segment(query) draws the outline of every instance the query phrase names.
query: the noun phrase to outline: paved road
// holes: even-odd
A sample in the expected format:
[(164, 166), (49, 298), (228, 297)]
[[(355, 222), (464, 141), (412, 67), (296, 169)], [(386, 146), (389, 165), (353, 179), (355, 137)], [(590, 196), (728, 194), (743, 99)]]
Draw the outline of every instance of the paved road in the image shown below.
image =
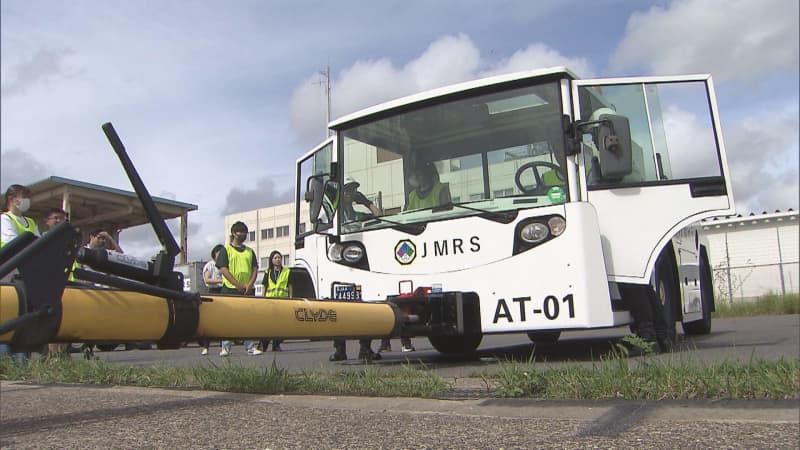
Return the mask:
[[(462, 378), (498, 371), (505, 361), (526, 361), (535, 359), (539, 367), (555, 367), (567, 364), (591, 365), (604, 355), (608, 355), (614, 341), (628, 334), (627, 328), (609, 329), (564, 333), (557, 344), (534, 346), (524, 334), (485, 336), (477, 355), (468, 358), (444, 356), (435, 351), (424, 337), (413, 339), (417, 352), (399, 353), (399, 340), (392, 341), (395, 352), (384, 353), (382, 361), (374, 362), (376, 366), (391, 370), (407, 364), (433, 371), (444, 377)], [(774, 359), (800, 356), (800, 315), (782, 315), (724, 319), (715, 320), (711, 335), (691, 337), (682, 336), (674, 354), (661, 354), (658, 358), (693, 359), (700, 361), (747, 360), (754, 358)], [(305, 370), (336, 371), (362, 368), (362, 364), (354, 359), (334, 364), (327, 360), (333, 348), (331, 341), (298, 341), (283, 343), (283, 352), (267, 352), (258, 356), (248, 356), (242, 346), (236, 346), (230, 360), (236, 364), (251, 366), (265, 366), (275, 360), (280, 367), (296, 372)], [(224, 359), (218, 355), (219, 347), (212, 347), (209, 356), (201, 356), (198, 348), (192, 344), (187, 348), (168, 350), (96, 352), (101, 359), (138, 365), (159, 365), (192, 366), (200, 364), (218, 364)], [(358, 342), (348, 341), (348, 355), (355, 359), (358, 350)], [(378, 342), (374, 341), (373, 348), (377, 349)]]
[(71, 448), (155, 448), (368, 449), (391, 448), (435, 449), (620, 448), (796, 448), (800, 437), (797, 402), (719, 401), (674, 402), (662, 401), (567, 402), (487, 399), (475, 400), (387, 399), (309, 396), (272, 396), (134, 388), (57, 385), (40, 386), (1, 382), (0, 447), (12, 449)]
[[(508, 400), (475, 397), (461, 400), (364, 398), (317, 396), (270, 396), (191, 391), (72, 385), (34, 385), (2, 381), (0, 385), (0, 448), (266, 448), (271, 449), (446, 448), (796, 448), (800, 437), (800, 403), (796, 401), (564, 401)], [(566, 333), (558, 344), (535, 348), (523, 335), (487, 336), (476, 357), (468, 359), (446, 358), (434, 352), (423, 338), (414, 340), (418, 351), (411, 353), (388, 352), (376, 365), (391, 370), (404, 364), (423, 366), (446, 377), (465, 378), (499, 369), (502, 361), (535, 358), (542, 367), (555, 367), (565, 364), (590, 364), (609, 351), (611, 340), (626, 334), (624, 329)], [(712, 335), (684, 339), (676, 353), (658, 357), (705, 360), (796, 357), (800, 351), (800, 315), (717, 320)], [(336, 371), (364, 367), (356, 361), (328, 363), (331, 342), (304, 342), (284, 343), (285, 352), (248, 357), (239, 346), (231, 361), (244, 365), (267, 365), (274, 361), (293, 372), (310, 369)], [(201, 356), (196, 346), (176, 350), (98, 352), (103, 359), (141, 365), (188, 365), (220, 363), (219, 355)], [(358, 346), (352, 342), (349, 354), (354, 355)]]

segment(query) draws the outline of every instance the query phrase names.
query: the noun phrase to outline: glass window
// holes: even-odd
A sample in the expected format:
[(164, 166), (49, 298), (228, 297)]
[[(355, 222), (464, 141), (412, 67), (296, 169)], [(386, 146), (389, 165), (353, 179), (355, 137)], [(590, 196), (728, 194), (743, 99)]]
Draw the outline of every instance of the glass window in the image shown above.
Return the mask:
[(299, 163), (299, 181), (298, 189), (299, 193), (298, 202), (309, 202), (313, 206), (315, 199), (319, 201), (321, 206), (317, 215), (312, 217), (313, 208), (309, 208), (309, 218), (299, 217), (300, 205), (295, 208), (298, 213), (296, 224), (307, 220), (311, 223), (316, 225), (318, 230), (323, 230), (331, 227), (336, 201), (338, 194), (335, 189), (335, 185), (325, 184), (330, 178), (330, 168), (332, 157), (333, 144), (329, 143)]
[(298, 229), (298, 234), (302, 234), (305, 233), (306, 229), (306, 224), (307, 223), (303, 222), (299, 224)]
[[(360, 194), (352, 196), (359, 202), (341, 202), (342, 232), (348, 232), (478, 214), (485, 210), (500, 211), (553, 205), (546, 194), (549, 187), (565, 184), (561, 168), (565, 166), (562, 98), (560, 82), (547, 82), (524, 87), (440, 102), (361, 124), (340, 133), (345, 183), (349, 180)], [(537, 201), (515, 201), (518, 196), (535, 196)], [(546, 176), (547, 170), (561, 175)], [(554, 184), (545, 185), (552, 178)]]
[(599, 120), (602, 114), (614, 114), (626, 117), (629, 121), (632, 144), (631, 172), (620, 179), (607, 179), (602, 176), (602, 169), (594, 136), (598, 125), (589, 125), (583, 137), (583, 147), (587, 182), (590, 187), (603, 187), (633, 184), (670, 182), (674, 180), (691, 179), (721, 176), (721, 168), (705, 83), (701, 82), (684, 82), (678, 84), (664, 83), (591, 86), (580, 87), (581, 119), (585, 121)]
[(260, 258), (261, 264), (260, 262), (260, 267), (265, 268), (269, 266), (269, 257), (262, 257)]
[(276, 227), (277, 232), (276, 233), (276, 237), (280, 238), (281, 237), (285, 237), (289, 236), (289, 227), (290, 226), (286, 225), (284, 226)]
[(265, 229), (261, 229), (261, 239), (269, 239), (273, 238), (274, 234), (273, 232), (274, 232), (273, 228), (269, 228)]
[(248, 240), (251, 241), (251, 242), (256, 240), (256, 235), (255, 231), (250, 231), (248, 234)]

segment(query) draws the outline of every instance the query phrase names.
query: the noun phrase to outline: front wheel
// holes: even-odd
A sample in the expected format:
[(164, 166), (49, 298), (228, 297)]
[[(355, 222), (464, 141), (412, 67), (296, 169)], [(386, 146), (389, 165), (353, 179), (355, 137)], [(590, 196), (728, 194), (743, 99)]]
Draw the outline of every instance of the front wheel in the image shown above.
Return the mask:
[(479, 345), (482, 339), (482, 334), (478, 333), (476, 334), (458, 335), (454, 336), (450, 335), (446, 336), (429, 336), (428, 338), (432, 346), (441, 353), (446, 354), (467, 354), (475, 352)]
[[(665, 340), (668, 345), (676, 342), (676, 335), (677, 307), (680, 302), (678, 288), (675, 283), (675, 279), (673, 269), (669, 262), (663, 262), (659, 267), (656, 274), (655, 286), (656, 300), (654, 319), (656, 327), (656, 332), (660, 338)], [(663, 331), (659, 331), (660, 327)]]

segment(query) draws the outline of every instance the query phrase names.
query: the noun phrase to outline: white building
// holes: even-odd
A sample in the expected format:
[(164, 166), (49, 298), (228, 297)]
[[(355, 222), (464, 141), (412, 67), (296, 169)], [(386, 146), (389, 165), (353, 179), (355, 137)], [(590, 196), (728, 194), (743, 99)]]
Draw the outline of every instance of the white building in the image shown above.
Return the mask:
[(798, 226), (798, 213), (790, 209), (785, 212), (754, 214), (717, 218), (703, 222), (703, 228), (709, 240), (710, 248), (709, 261), (712, 267), (717, 300), (730, 302), (745, 299), (751, 299), (767, 294), (786, 294), (799, 292), (800, 278), (798, 254), (800, 230)]

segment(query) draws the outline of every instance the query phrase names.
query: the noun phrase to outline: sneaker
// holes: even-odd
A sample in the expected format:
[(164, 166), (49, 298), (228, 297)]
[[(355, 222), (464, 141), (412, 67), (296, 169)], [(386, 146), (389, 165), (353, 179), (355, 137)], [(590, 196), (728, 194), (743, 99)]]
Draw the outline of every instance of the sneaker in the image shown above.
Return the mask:
[(201, 355), (207, 355), (208, 353), (208, 348), (203, 348), (201, 352)]
[(250, 350), (248, 350), (248, 354), (253, 355), (259, 355), (263, 353), (263, 351), (258, 349), (258, 348), (255, 347)]
[(405, 353), (406, 352), (413, 352), (415, 351), (415, 347), (412, 345), (402, 345), (401, 348), (401, 352)]
[(229, 349), (224, 348), (220, 351), (219, 355), (223, 357), (226, 357), (230, 355), (231, 353)]

